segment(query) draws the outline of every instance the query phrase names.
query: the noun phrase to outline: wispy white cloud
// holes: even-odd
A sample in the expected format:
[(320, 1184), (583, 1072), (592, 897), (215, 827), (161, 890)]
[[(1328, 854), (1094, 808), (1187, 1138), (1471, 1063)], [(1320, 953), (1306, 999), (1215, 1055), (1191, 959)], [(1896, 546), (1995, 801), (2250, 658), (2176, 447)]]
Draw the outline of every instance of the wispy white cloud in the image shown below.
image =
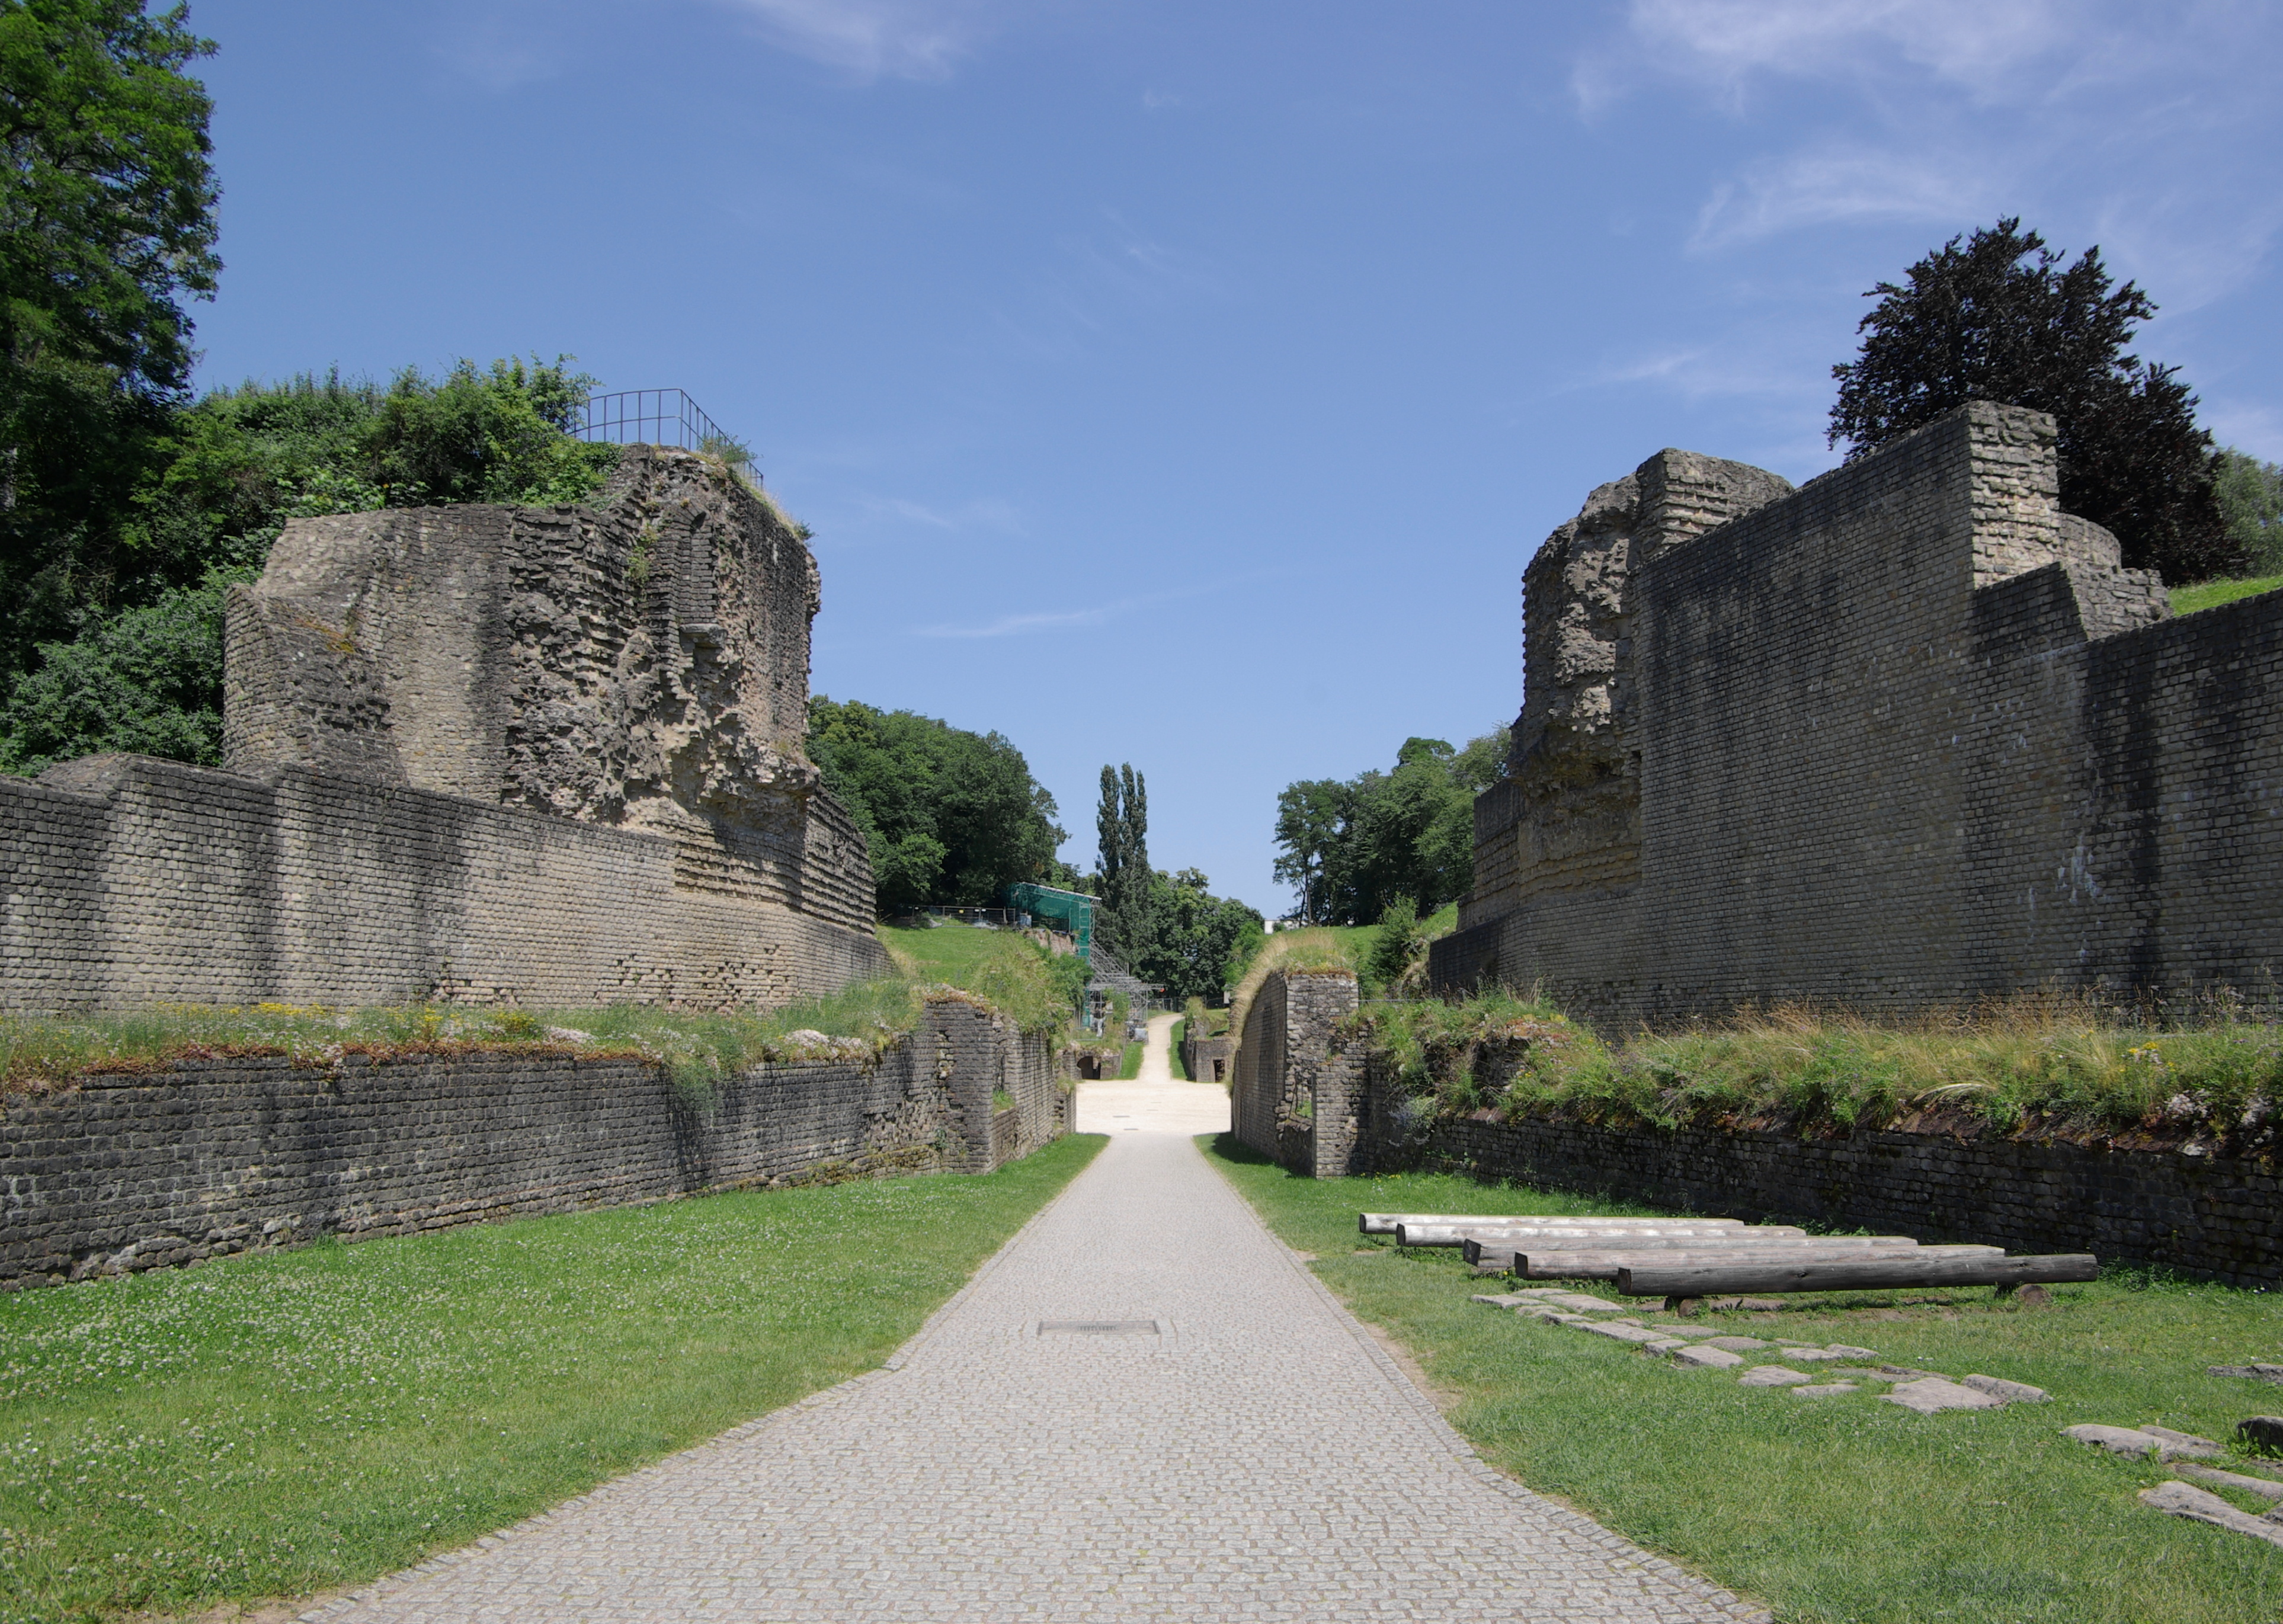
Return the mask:
[(938, 82), (950, 77), (996, 26), (1000, 7), (988, 0), (720, 0), (755, 19), (767, 35), (784, 49), (845, 72), (862, 82), (886, 78)]
[(1552, 387), (1556, 393), (1647, 386), (1695, 405), (1709, 401), (1747, 402), (1780, 408), (1805, 407), (1828, 395), (1827, 362), (1820, 361), (1819, 336), (1801, 331), (1797, 322), (1748, 318), (1709, 330), (1684, 343), (1645, 346), (1620, 351)]
[(1029, 632), (1099, 625), (1113, 612), (1110, 607), (1080, 610), (1027, 612), (1003, 616), (980, 626), (966, 626), (942, 625), (920, 629), (919, 635), (935, 638), (978, 639), (1003, 637)]
[(2081, 51), (2092, 19), (2081, 0), (2065, 8), (2052, 0), (1634, 0), (1625, 47), (1588, 52), (1572, 79), (1580, 99), (1591, 106), (1624, 92), (1643, 72), (1695, 79), (1734, 105), (1742, 103), (1757, 77), (1768, 76), (1821, 80), (1882, 78), (1900, 63), (1983, 97), (2005, 94), (2023, 73), (2074, 43)]
[(1728, 116), (1740, 135), (1765, 128), (1769, 147), (1710, 185), (1686, 246), (1707, 255), (1800, 230), (1922, 221), (1947, 234), (2017, 212), (2079, 250), (2096, 239), (2123, 272), (2164, 283), (2157, 294), (2171, 312), (2191, 309), (2238, 286), (2265, 260), (2283, 223), (2283, 197), (2266, 181), (2279, 107), (2271, 65), (2283, 47), (2283, 12), (2253, 0), (2212, 0), (2164, 8), (2086, 0), (1633, 0), (1620, 28), (1581, 54), (1572, 84), (1589, 118), (1622, 97), (1682, 86)]
[(1959, 155), (1870, 148), (1850, 142), (1757, 161), (1735, 181), (1719, 183), (1703, 206), (1688, 248), (1696, 252), (1711, 251), (1807, 226), (1877, 221), (1924, 221), (1938, 225), (1994, 215), (2009, 178), (1987, 162)]
[(1100, 625), (1134, 612), (1178, 602), (1225, 593), (1242, 584), (1273, 574), (1271, 571), (1242, 571), (1174, 588), (1134, 595), (1082, 609), (1022, 611), (996, 618), (975, 626), (941, 625), (919, 629), (919, 635), (936, 638), (979, 639)]
[(1028, 303), (996, 312), (997, 329), (1008, 338), (1043, 359), (1068, 360), (1085, 353), (1093, 338), (1135, 312), (1164, 309), (1188, 300), (1225, 298), (1229, 291), (1221, 270), (1206, 258), (1163, 240), (1112, 209), (1103, 208), (1095, 229), (1066, 236), (1056, 244), (1054, 254), (1032, 281)]
[(947, 532), (987, 529), (1017, 536), (1025, 533), (1018, 512), (1012, 504), (995, 498), (972, 499), (951, 507), (936, 507), (900, 497), (868, 495), (859, 498), (860, 508), (869, 517), (891, 519)]

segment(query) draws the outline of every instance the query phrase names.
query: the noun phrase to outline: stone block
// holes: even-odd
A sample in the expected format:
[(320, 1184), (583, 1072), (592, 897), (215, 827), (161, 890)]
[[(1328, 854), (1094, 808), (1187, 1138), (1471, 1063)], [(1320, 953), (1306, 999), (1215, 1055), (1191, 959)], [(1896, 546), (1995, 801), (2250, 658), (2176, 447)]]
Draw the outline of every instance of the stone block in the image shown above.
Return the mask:
[(1707, 1343), (1677, 1345), (1671, 1351), (1671, 1356), (1676, 1364), (1693, 1367), (1733, 1368), (1744, 1364), (1741, 1356), (1719, 1346)]
[(2009, 1403), (2049, 1402), (2049, 1395), (2043, 1389), (2029, 1385), (1979, 1374), (1967, 1374), (1961, 1379), (1961, 1385), (1984, 1393)]
[(1938, 1377), (1931, 1376), (1897, 1385), (1881, 1396), (1883, 1400), (1926, 1415), (1950, 1410), (1980, 1410), (2003, 1408), (2006, 1400)]
[(2142, 1503), (2167, 1514), (2199, 1521), (2283, 1547), (2283, 1525), (2240, 1511), (2214, 1493), (2176, 1480), (2142, 1491), (2139, 1496)]
[(2225, 1453), (2214, 1445), (2209, 1448), (2179, 1443), (2141, 1429), (2096, 1424), (2082, 1424), (2064, 1429), (2064, 1435), (2113, 1454), (2138, 1457), (2152, 1457), (2164, 1462), (2182, 1458), (2208, 1458)]
[(1755, 1387), (1768, 1387), (1793, 1386), (1812, 1382), (1813, 1378), (1807, 1373), (1779, 1365), (1771, 1364), (1754, 1367), (1738, 1378), (1739, 1385)]

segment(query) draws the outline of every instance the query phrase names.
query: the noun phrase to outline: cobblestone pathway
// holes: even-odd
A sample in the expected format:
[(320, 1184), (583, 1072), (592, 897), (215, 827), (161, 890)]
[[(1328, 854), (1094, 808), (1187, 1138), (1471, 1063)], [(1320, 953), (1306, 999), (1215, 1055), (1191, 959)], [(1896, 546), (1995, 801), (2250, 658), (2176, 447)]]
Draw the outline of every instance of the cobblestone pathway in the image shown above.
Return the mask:
[[(885, 1368), (611, 1484), (495, 1539), (386, 1581), (307, 1616), (362, 1624), (516, 1620), (1734, 1620), (1764, 1615), (1492, 1472), (1179, 1133), (1118, 1131), (1095, 1163)], [(1117, 1325), (1117, 1331), (1055, 1328), (1056, 1321)]]

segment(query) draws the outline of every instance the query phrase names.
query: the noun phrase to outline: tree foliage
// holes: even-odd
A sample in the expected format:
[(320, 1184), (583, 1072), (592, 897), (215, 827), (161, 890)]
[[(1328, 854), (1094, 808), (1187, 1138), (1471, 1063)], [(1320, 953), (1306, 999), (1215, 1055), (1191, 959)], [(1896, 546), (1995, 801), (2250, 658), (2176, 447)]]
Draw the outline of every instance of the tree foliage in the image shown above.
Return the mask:
[(1087, 885), (1103, 900), (1096, 916), (1095, 936), (1142, 981), (1165, 987), (1173, 998), (1219, 997), (1235, 979), (1266, 936), (1259, 913), (1240, 901), (1212, 896), (1207, 876), (1191, 867), (1169, 875), (1152, 867), (1149, 853), (1146, 777), (1126, 765), (1102, 767), (1097, 810), (1097, 868)]
[(1881, 300), (1858, 328), (1864, 336), (1857, 360), (1834, 367), (1840, 391), (1831, 412), (1829, 439), (1858, 457), (1974, 399), (2038, 408), (2057, 418), (2061, 506), (2115, 532), (2127, 566), (2155, 569), (2174, 585), (2229, 571), (2242, 562), (2214, 502), (2212, 440), (2195, 423), (2196, 399), (2170, 368), (2142, 361), (2124, 349), (2157, 306), (2132, 282), (2115, 288), (2096, 246), (2069, 265), (2015, 217), (1950, 241), (1909, 268), (1906, 285), (1882, 282), (1866, 296)]
[(1137, 971), (1154, 946), (1153, 872), (1149, 856), (1146, 780), (1128, 764), (1115, 769), (1105, 763), (1101, 771), (1097, 813), (1097, 893), (1102, 899), (1095, 932), (1118, 958)]
[(2242, 549), (2248, 571), (2256, 576), (2283, 572), (2283, 466), (2260, 461), (2231, 447), (2221, 452), (2216, 471), (2215, 494), (2229, 538)]
[(77, 634), (42, 637), (17, 649), (0, 710), (0, 770), (35, 773), (51, 761), (100, 750), (133, 750), (208, 765), (219, 760), (222, 672), (222, 607), (226, 587), (256, 573), (284, 524), (293, 517), (463, 501), (577, 501), (598, 490), (617, 462), (617, 447), (576, 441), (565, 430), (593, 381), (557, 362), (497, 361), (484, 371), (464, 360), (440, 379), (408, 369), (387, 385), (302, 376), (278, 385), (250, 384), (214, 392), (194, 405), (155, 407), (133, 486), (103, 521), (117, 540), (112, 574), (66, 614), (32, 621)]
[(820, 694), (810, 701), (808, 749), (828, 787), (866, 832), (881, 913), (901, 914), (929, 905), (999, 905), (1009, 884), (1050, 878), (1056, 849), (1067, 835), (1056, 824), (1055, 798), (1032, 778), (1024, 756), (1001, 734), (978, 734), (908, 711), (884, 711), (859, 702), (837, 703)]
[(1505, 775), (1509, 737), (1502, 727), (1456, 750), (1443, 740), (1414, 737), (1404, 742), (1391, 772), (1369, 771), (1352, 780), (1299, 781), (1287, 786), (1277, 799), (1275, 877), (1295, 889), (1297, 917), (1313, 924), (1369, 924), (1399, 898), (1406, 898), (1417, 912), (1430, 913), (1467, 892), (1473, 883), (1472, 806), (1475, 796)]
[(1148, 949), (1133, 967), (1143, 981), (1164, 986), (1171, 998), (1218, 998), (1236, 981), (1265, 938), (1264, 922), (1258, 912), (1240, 901), (1212, 896), (1206, 874), (1191, 867), (1173, 874), (1151, 874), (1146, 893), (1150, 915)]
[(118, 558), (138, 478), (185, 387), (193, 355), (186, 300), (212, 296), (217, 271), (206, 92), (184, 69), (213, 46), (190, 33), (183, 7), (151, 15), (141, 0), (0, 0), (0, 661), (19, 670), (37, 641), (71, 635), (87, 602), (103, 603), (109, 578), (134, 563)]
[(1375, 992), (1402, 991), (1411, 977), (1414, 967), (1422, 962), (1427, 944), (1425, 931), (1412, 897), (1398, 895), (1383, 910), (1363, 967), (1363, 980)]

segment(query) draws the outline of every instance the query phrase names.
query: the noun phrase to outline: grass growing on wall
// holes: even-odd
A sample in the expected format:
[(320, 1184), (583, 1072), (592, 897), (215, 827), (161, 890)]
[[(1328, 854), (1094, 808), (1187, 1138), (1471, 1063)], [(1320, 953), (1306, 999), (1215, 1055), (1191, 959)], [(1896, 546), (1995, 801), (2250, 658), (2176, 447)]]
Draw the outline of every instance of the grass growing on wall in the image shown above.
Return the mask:
[(933, 931), (882, 929), (900, 973), (772, 1011), (702, 1012), (635, 1004), (588, 1008), (524, 1009), (470, 1005), (337, 1007), (274, 1003), (225, 1006), (165, 1005), (129, 1014), (57, 1017), (0, 1015), (0, 1092), (36, 1087), (83, 1073), (151, 1071), (184, 1058), (277, 1055), (319, 1066), (351, 1053), (386, 1056), (480, 1052), (620, 1055), (660, 1061), (684, 1086), (697, 1086), (757, 1063), (870, 1055), (916, 1027), (926, 991), (947, 987), (1001, 1011), (1026, 1030), (1049, 1030), (1062, 1023), (1071, 1004), (1045, 954), (1019, 935), (954, 929)]
[(947, 984), (984, 998), (1027, 1031), (1056, 1029), (1070, 1017), (1084, 969), (1073, 957), (1057, 960), (1021, 933), (948, 924), (927, 930), (880, 926), (877, 933), (901, 972), (922, 982)]
[(2078, 998), (2024, 998), (1966, 1014), (1893, 1024), (1794, 1007), (1745, 1014), (1722, 1024), (1608, 1044), (1543, 1003), (1494, 991), (1462, 1001), (1367, 1006), (1351, 1023), (1358, 1039), (1394, 1061), (1421, 1110), (1446, 1116), (1488, 1107), (1510, 1116), (1557, 1115), (1621, 1124), (1784, 1123), (1805, 1131), (1903, 1124), (1918, 1116), (1980, 1120), (2006, 1133), (2033, 1128), (2100, 1137), (2142, 1131), (2170, 1139), (2203, 1136), (2240, 1152), (2264, 1149), (2283, 1124), (2283, 1030), (2220, 1005), (2186, 1013), (2178, 1024), (2127, 1024), (2127, 1013)]
[(183, 1058), (279, 1055), (317, 1066), (353, 1053), (379, 1057), (478, 1052), (622, 1055), (661, 1061), (686, 1085), (757, 1063), (870, 1053), (915, 1027), (920, 1013), (920, 988), (909, 981), (892, 979), (862, 983), (774, 1011), (710, 1014), (640, 1005), (579, 1009), (523, 1009), (447, 1005), (345, 1008), (269, 1003), (239, 1006), (160, 1006), (131, 1014), (61, 1017), (0, 1016), (0, 1088), (26, 1089), (83, 1073), (150, 1071)]
[(2171, 611), (2177, 616), (2220, 606), (2247, 597), (2283, 588), (2283, 575), (2269, 575), (2253, 578), (2208, 581), (2172, 589), (2170, 594)]
[(1985, 1373), (2045, 1387), (2052, 1403), (1921, 1418), (1864, 1392), (1819, 1401), (1738, 1387), (1730, 1374), (1678, 1369), (1599, 1337), (1523, 1321), (1469, 1300), (1496, 1283), (1473, 1278), (1453, 1252), (1400, 1252), (1355, 1232), (1358, 1210), (1603, 1213), (1642, 1210), (1580, 1196), (1494, 1187), (1453, 1177), (1297, 1178), (1224, 1138), (1213, 1160), (1270, 1224), (1354, 1310), (1409, 1347), (1431, 1384), (1454, 1397), (1447, 1417), (1497, 1466), (1532, 1488), (1559, 1496), (1625, 1535), (1769, 1605), (1787, 1624), (2271, 1624), (2283, 1603), (2283, 1552), (2242, 1535), (2162, 1517), (2134, 1496), (2170, 1475), (2151, 1465), (2100, 1454), (2060, 1435), (2077, 1422), (2156, 1423), (2222, 1440), (2272, 1391), (2206, 1375), (2206, 1365), (2274, 1358), (2283, 1337), (2283, 1311), (2273, 1296), (2113, 1270), (2091, 1286), (2055, 1287), (2047, 1309), (2001, 1306), (1988, 1291), (1804, 1296), (1776, 1315), (1713, 1315), (1670, 1324), (1705, 1336), (1735, 1333), (1790, 1345), (1842, 1342), (1874, 1348), (1886, 1361), (1952, 1375)]
[(1086, 1164), (1103, 1141), (1067, 1138), (988, 1177), (893, 1180), (697, 1199), (231, 1259), (0, 1297), (0, 1618), (32, 1624), (118, 1619), (141, 1609), (175, 1612), (353, 1584), (466, 1542), (880, 1363), (1009, 1236)]

